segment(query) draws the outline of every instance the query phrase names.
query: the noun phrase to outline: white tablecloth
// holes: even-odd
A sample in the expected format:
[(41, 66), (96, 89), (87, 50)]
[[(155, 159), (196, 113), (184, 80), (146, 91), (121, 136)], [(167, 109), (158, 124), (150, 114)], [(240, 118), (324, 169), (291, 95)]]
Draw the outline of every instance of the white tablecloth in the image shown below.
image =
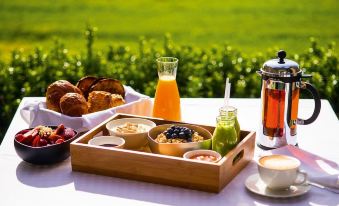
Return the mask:
[[(254, 160), (232, 180), (219, 194), (210, 193), (161, 185), (95, 175), (71, 171), (70, 159), (58, 164), (50, 166), (33, 166), (24, 162), (16, 155), (13, 144), (13, 137), (16, 132), (27, 127), (17, 111), (0, 148), (0, 163), (1, 167), (0, 178), (0, 206), (31, 205), (79, 205), (83, 206), (88, 205), (196, 205), (316, 205), (339, 205), (339, 195), (313, 187), (307, 194), (296, 198), (284, 199), (274, 199), (258, 196), (247, 191), (244, 186), (246, 178), (257, 171)], [(310, 152), (339, 163), (339, 122), (328, 101), (322, 99), (322, 108), (319, 117), (313, 124), (305, 126), (298, 126), (298, 139), (299, 147)], [(189, 99), (184, 98), (181, 100), (183, 121), (211, 125), (215, 125), (215, 118), (218, 113), (218, 109), (223, 103), (223, 99)], [(242, 129), (251, 130), (256, 130), (260, 120), (260, 99), (231, 99), (230, 104), (238, 108), (238, 118)], [(313, 100), (301, 100), (299, 107), (299, 117), (307, 118), (313, 111)], [(35, 100), (38, 98), (24, 98), (18, 109), (27, 101)], [(262, 152), (256, 147), (255, 157)]]

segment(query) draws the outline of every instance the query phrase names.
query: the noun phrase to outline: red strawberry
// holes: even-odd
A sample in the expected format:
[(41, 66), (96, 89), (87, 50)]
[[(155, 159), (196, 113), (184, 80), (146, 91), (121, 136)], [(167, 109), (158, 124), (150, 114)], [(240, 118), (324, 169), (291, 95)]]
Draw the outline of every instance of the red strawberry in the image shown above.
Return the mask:
[(15, 138), (18, 142), (22, 142), (22, 140), (26, 137), (22, 136), (24, 135), (20, 133), (16, 135)]
[(65, 128), (63, 124), (61, 124), (56, 128), (55, 133), (55, 134), (60, 135), (64, 134), (64, 132)]
[(33, 137), (36, 137), (38, 135), (39, 131), (39, 129), (37, 128), (35, 128), (31, 131), (33, 131), (32, 134)]
[(34, 131), (34, 129), (30, 130), (24, 134), (24, 137), (32, 136), (32, 135)]
[(32, 146), (32, 142), (34, 138), (32, 135), (28, 135), (28, 136), (23, 135), (24, 137), (21, 142), (21, 143), (25, 144), (29, 146)]
[(39, 145), (42, 146), (46, 146), (48, 143), (46, 139), (41, 138), (39, 142)]
[(55, 143), (55, 144), (59, 144), (64, 142), (64, 140), (62, 139), (58, 139)]
[(37, 135), (34, 139), (32, 143), (32, 146), (35, 147), (39, 147), (40, 146), (39, 142), (40, 144), (40, 139), (41, 139), (39, 135)]
[(52, 142), (53, 141), (54, 142), (58, 139), (63, 139), (62, 136), (56, 134), (52, 134), (47, 138)]
[(75, 134), (74, 130), (70, 128), (66, 128), (65, 130), (64, 139), (67, 140), (73, 138)]

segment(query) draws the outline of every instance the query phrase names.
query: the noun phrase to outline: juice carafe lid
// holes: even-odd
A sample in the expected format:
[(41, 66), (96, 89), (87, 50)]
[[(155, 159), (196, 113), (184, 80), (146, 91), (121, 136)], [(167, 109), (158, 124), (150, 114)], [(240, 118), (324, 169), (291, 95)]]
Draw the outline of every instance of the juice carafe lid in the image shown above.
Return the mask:
[(292, 77), (301, 76), (302, 71), (301, 70), (296, 62), (288, 59), (285, 59), (287, 53), (283, 50), (279, 50), (277, 54), (277, 58), (266, 61), (263, 65), (263, 66), (259, 72), (261, 75), (271, 77)]

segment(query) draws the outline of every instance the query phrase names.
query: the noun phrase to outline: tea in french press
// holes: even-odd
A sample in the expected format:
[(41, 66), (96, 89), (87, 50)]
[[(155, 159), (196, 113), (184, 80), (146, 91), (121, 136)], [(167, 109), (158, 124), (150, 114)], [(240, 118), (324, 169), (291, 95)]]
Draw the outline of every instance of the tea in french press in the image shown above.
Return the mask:
[[(266, 61), (258, 73), (262, 78), (261, 98), (262, 100), (262, 118), (258, 136), (258, 146), (264, 149), (270, 149), (282, 147), (288, 144), (293, 145), (297, 145), (297, 124), (306, 125), (311, 123), (316, 120), (320, 112), (321, 104), (319, 95), (316, 89), (309, 83), (302, 81), (302, 78), (308, 78), (312, 75), (305, 75), (299, 67), (297, 63), (289, 59), (285, 59), (286, 55), (286, 51), (280, 50), (278, 53), (278, 58)], [(308, 90), (312, 94), (315, 104), (315, 108), (311, 117), (305, 120), (297, 118), (298, 113), (299, 95), (300, 89)]]

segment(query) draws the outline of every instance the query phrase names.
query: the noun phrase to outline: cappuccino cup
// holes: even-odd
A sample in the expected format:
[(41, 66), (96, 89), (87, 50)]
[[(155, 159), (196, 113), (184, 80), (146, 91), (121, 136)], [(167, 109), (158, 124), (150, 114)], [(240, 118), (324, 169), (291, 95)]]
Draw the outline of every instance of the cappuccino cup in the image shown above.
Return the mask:
[(299, 160), (293, 157), (284, 155), (270, 155), (268, 156), (264, 156), (258, 159), (258, 169), (261, 180), (265, 183), (268, 188), (273, 189), (286, 189), (293, 185), (299, 185), (304, 184), (307, 180), (307, 173), (299, 170), (300, 162)]

